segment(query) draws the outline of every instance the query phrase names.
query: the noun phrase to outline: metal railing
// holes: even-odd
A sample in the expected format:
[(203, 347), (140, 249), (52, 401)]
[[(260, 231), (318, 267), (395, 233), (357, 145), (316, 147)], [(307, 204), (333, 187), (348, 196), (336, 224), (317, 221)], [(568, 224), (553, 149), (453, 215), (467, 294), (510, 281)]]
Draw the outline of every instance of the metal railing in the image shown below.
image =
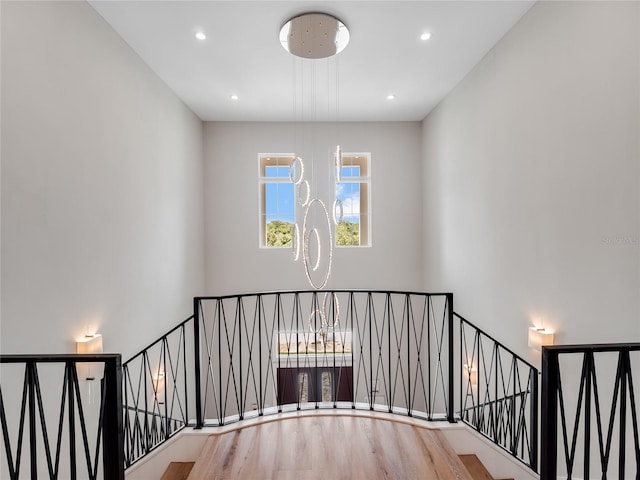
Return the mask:
[[(74, 480), (78, 478), (124, 480), (124, 466), (122, 436), (121, 355), (101, 354), (93, 355), (0, 355), (2, 374), (0, 385), (0, 419), (4, 447), (1, 453), (0, 477), (15, 480), (21, 477), (58, 479), (67, 478)], [(78, 374), (89, 369), (104, 369), (100, 375)], [(96, 404), (92, 390), (96, 389), (99, 400)], [(99, 385), (94, 384), (99, 377), (103, 377)], [(22, 377), (22, 388), (15, 388), (19, 384)]]
[(542, 347), (543, 372), (541, 430), (543, 440), (541, 448), (541, 479), (572, 478), (599, 478), (640, 479), (640, 446), (638, 420), (638, 399), (640, 395), (640, 381), (634, 382), (633, 373), (640, 373), (640, 343), (624, 344), (560, 346)]
[[(197, 428), (223, 425), (251, 417), (304, 409), (337, 408), (376, 410), (430, 420), (463, 421), (533, 469), (537, 469), (537, 393), (538, 371), (507, 348), (453, 312), (453, 295), (390, 291), (314, 290), (310, 291), (275, 292), (194, 298), (194, 315), (125, 364), (125, 459), (128, 467), (187, 425)], [(157, 387), (158, 371), (164, 382), (164, 389)], [(172, 392), (170, 400), (164, 392)]]
[(461, 419), (496, 444), (500, 446), (535, 471), (537, 471), (538, 449), (538, 370), (525, 360), (459, 315), (455, 314), (460, 326), (460, 362), (462, 369), (460, 395)]
[[(281, 412), (288, 409), (321, 408), (358, 408), (375, 409), (427, 419), (454, 419), (453, 392), (453, 371), (450, 366), (453, 359), (452, 295), (381, 291), (341, 291), (331, 290), (264, 293), (221, 297), (199, 297), (194, 300), (196, 340), (201, 352), (196, 358), (196, 375), (201, 379), (196, 397), (196, 426), (221, 425), (253, 415)], [(318, 384), (316, 390), (325, 392), (312, 398), (300, 390), (309, 379), (309, 369), (325, 369), (327, 381), (324, 388)], [(351, 374), (352, 382), (336, 379), (331, 389), (331, 374), (344, 378)], [(289, 379), (289, 399), (285, 387), (277, 383), (279, 378)], [(338, 386), (347, 384), (341, 393)]]
[(124, 452), (125, 464), (127, 468), (166, 441), (189, 424), (190, 393), (195, 389), (195, 377), (193, 373), (194, 346), (192, 334), (193, 330), (193, 317), (190, 317), (159, 338), (123, 364)]

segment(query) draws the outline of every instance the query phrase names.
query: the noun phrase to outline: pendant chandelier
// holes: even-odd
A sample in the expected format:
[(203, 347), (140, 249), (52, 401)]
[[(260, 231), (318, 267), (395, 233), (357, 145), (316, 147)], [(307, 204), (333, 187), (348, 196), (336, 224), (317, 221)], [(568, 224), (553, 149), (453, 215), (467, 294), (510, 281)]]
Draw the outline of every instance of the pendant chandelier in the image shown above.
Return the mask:
[[(325, 202), (319, 196), (314, 161), (311, 157), (311, 168), (305, 168), (305, 159), (297, 153), (290, 165), (289, 180), (293, 183), (297, 204), (305, 210), (301, 225), (297, 216), (293, 229), (292, 244), (294, 261), (302, 260), (306, 277), (311, 287), (319, 291), (326, 286), (331, 273), (333, 254), (333, 227), (342, 221), (343, 209), (341, 201), (335, 197), (334, 202)], [(280, 30), (280, 41), (284, 49), (295, 57), (294, 62), (300, 62), (300, 69), (308, 67), (310, 72), (310, 110), (315, 116), (316, 94), (316, 65), (319, 60), (334, 57), (346, 47), (350, 39), (349, 30), (343, 22), (332, 15), (314, 12), (295, 16), (285, 23)], [(339, 305), (336, 293), (325, 295), (321, 303), (314, 308), (308, 321), (310, 330), (323, 336), (337, 324), (339, 316)], [(327, 167), (331, 172), (331, 182), (341, 182), (342, 152), (340, 145), (331, 148)], [(335, 69), (335, 109), (336, 125), (338, 121), (338, 66), (336, 58)], [(294, 116), (297, 120), (297, 92), (294, 92)], [(295, 88), (299, 86), (294, 73)], [(326, 204), (332, 205), (331, 214)], [(294, 72), (298, 70), (294, 64)], [(327, 99), (331, 96), (327, 92)]]

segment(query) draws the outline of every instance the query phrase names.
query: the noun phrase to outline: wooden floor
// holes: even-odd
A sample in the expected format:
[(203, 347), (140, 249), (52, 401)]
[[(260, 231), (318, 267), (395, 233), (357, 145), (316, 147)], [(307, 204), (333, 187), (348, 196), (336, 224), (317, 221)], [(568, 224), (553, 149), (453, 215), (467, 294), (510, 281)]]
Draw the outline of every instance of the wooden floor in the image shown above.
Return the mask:
[(471, 480), (471, 476), (439, 431), (392, 421), (347, 415), (333, 416), (320, 415), (297, 418), (283, 419), (233, 431), (219, 435), (213, 435), (209, 438), (189, 476), (189, 480), (213, 479), (224, 480), (258, 479), (263, 480), (307, 480), (348, 479), (353, 480), (396, 479), (409, 480), (416, 479)]

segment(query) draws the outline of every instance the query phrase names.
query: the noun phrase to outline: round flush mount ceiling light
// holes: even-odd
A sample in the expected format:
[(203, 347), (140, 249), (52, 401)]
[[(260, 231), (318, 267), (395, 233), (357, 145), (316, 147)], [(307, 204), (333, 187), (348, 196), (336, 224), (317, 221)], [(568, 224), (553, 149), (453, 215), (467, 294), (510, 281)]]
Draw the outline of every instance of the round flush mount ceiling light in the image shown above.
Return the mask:
[(324, 13), (306, 13), (292, 18), (283, 25), (280, 31), (280, 41), (284, 49), (295, 56), (312, 59), (326, 58), (339, 54), (347, 45), (350, 38), (349, 30), (343, 22), (335, 17)]
[(387, 100), (393, 100), (397, 97), (393, 94), (390, 94), (386, 96)]
[(429, 40), (431, 38), (432, 34), (429, 32), (425, 32), (420, 35), (420, 40), (425, 41)]
[(199, 40), (205, 40), (207, 38), (205, 33), (201, 31), (199, 31), (195, 33), (195, 37)]
[(239, 96), (235, 94), (234, 94), (230, 96), (231, 100), (235, 101), (239, 99)]

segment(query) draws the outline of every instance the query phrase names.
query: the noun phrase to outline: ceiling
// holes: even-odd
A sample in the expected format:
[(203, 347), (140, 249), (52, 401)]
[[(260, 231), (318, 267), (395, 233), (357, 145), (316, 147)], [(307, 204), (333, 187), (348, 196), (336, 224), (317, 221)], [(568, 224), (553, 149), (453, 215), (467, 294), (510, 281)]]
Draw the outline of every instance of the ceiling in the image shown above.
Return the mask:
[[(438, 104), (533, 5), (532, 0), (510, 1), (272, 1), (168, 1), (88, 0), (97, 11), (167, 85), (204, 121), (288, 121), (292, 120), (343, 121), (420, 121)], [(311, 11), (321, 11), (339, 17), (350, 29), (350, 44), (337, 57), (320, 60), (299, 59), (286, 52), (279, 42), (279, 29), (292, 16)], [(433, 36), (425, 42), (418, 37), (428, 31)], [(206, 40), (199, 40), (194, 36), (199, 31), (206, 33)]]

